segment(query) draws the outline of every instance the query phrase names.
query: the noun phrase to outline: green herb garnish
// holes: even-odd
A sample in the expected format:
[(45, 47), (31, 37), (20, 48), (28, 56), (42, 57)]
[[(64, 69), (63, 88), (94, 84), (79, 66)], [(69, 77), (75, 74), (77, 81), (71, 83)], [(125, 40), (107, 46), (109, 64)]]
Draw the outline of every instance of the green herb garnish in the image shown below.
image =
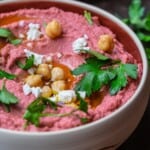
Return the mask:
[[(36, 99), (30, 104), (29, 105), (26, 110), (23, 117), (26, 121), (25, 125), (24, 126), (25, 129), (30, 123), (36, 125), (34, 126), (39, 126), (40, 124), (40, 118), (45, 117), (64, 117), (74, 115), (80, 119), (81, 119), (78, 115), (74, 114), (73, 113), (77, 111), (78, 110), (79, 110), (79, 109), (76, 109), (72, 110), (71, 112), (59, 114), (57, 113), (48, 113), (44, 111), (49, 105), (52, 109), (57, 110), (58, 105), (54, 102), (49, 99), (41, 97), (40, 97)], [(81, 110), (85, 112), (87, 112), (87, 104), (84, 100), (80, 98), (79, 100), (80, 100), (80, 111)], [(83, 118), (84, 123), (86, 122), (86, 118)]]
[(12, 44), (15, 45), (21, 44), (22, 40), (20, 39), (14, 39), (10, 40), (11, 45)]
[(126, 64), (118, 63), (116, 60), (116, 64), (114, 63), (115, 61), (108, 59), (107, 61), (99, 60), (99, 59), (95, 57), (89, 58), (85, 60), (86, 62), (78, 67), (71, 72), (75, 75), (83, 75), (81, 79), (76, 85), (75, 90), (78, 91), (85, 91), (88, 97), (93, 93), (100, 90), (104, 85), (106, 85), (110, 87), (110, 94), (113, 95), (117, 94), (122, 88), (126, 86), (128, 82), (127, 78), (129, 77), (133, 79), (136, 79), (137, 77), (137, 66), (133, 64)]
[(38, 98), (31, 103), (27, 108), (25, 112), (23, 117), (27, 120), (27, 124), (30, 123), (34, 124), (35, 126), (39, 126), (40, 122), (40, 118), (44, 116), (48, 116), (46, 115), (48, 114), (44, 115), (43, 112), (48, 104), (51, 108), (56, 109), (57, 107), (57, 105), (55, 103), (48, 99), (41, 97)]
[(34, 64), (34, 55), (29, 56), (26, 60), (25, 63), (25, 64), (20, 63), (22, 62), (17, 62), (18, 67), (22, 68), (23, 70), (27, 70), (31, 68)]
[(127, 75), (128, 76), (133, 79), (136, 79), (137, 77), (137, 66), (133, 64), (122, 64), (118, 65), (115, 69), (114, 67), (113, 72), (115, 72), (116, 76), (111, 82), (110, 85), (110, 94), (113, 95), (114, 95), (123, 88), (126, 87), (127, 83), (128, 83), (127, 79)]
[(5, 38), (11, 37), (12, 36), (12, 32), (8, 29), (2, 28), (0, 28), (0, 37)]
[(9, 112), (10, 110), (10, 105), (15, 104), (17, 104), (19, 100), (18, 99), (13, 93), (9, 92), (5, 86), (4, 82), (0, 91), (0, 103), (4, 104)]
[(86, 112), (88, 111), (88, 105), (86, 101), (82, 98), (81, 97), (79, 93), (77, 92), (76, 91), (77, 98), (79, 101), (79, 110)]
[(89, 119), (87, 118), (80, 118), (81, 122), (81, 123), (85, 124), (89, 122)]
[(12, 80), (17, 77), (16, 76), (16, 75), (8, 73), (0, 69), (0, 78), (6, 78)]
[(131, 27), (137, 35), (141, 41), (142, 41), (147, 53), (147, 56), (150, 64), (150, 52), (147, 52), (150, 50), (149, 46), (150, 46), (149, 44), (150, 40), (150, 13), (149, 11), (146, 15), (144, 7), (142, 5), (142, 1), (140, 0), (132, 0), (132, 1), (129, 7), (128, 11), (128, 15), (129, 17), (123, 20), (123, 21)]
[(7, 41), (12, 44), (15, 45), (17, 45), (21, 43), (23, 41), (21, 39), (17, 39), (15, 36), (9, 29), (5, 28), (0, 28), (0, 38), (5, 38), (6, 40)]
[(85, 10), (84, 12), (84, 16), (88, 23), (91, 25), (93, 24), (91, 13)]
[(98, 52), (90, 49), (88, 50), (80, 50), (80, 53), (86, 53), (90, 54), (90, 55), (95, 57), (100, 60), (106, 60), (110, 59), (106, 56), (105, 56)]

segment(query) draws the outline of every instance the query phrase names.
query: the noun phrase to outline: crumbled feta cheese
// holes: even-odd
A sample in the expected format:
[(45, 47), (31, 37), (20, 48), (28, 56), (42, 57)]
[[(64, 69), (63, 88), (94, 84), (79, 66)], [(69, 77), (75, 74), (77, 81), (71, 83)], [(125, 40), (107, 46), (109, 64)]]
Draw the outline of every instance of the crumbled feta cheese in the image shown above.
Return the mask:
[(65, 104), (73, 102), (76, 100), (76, 96), (75, 91), (71, 90), (65, 90), (61, 91), (56, 95), (52, 97), (48, 98), (54, 102), (58, 102), (56, 103), (61, 102)]
[(53, 62), (52, 61), (52, 57), (50, 56), (46, 57), (46, 60), (45, 61), (49, 63)]
[(31, 68), (27, 70), (29, 74), (34, 74), (35, 73), (35, 69), (33, 68)]
[(78, 91), (78, 93), (82, 99), (85, 99), (86, 95), (86, 92), (84, 91)]
[(39, 39), (42, 33), (41, 33), (39, 29), (40, 29), (40, 25), (39, 24), (35, 24), (31, 23), (29, 25), (29, 29), (27, 33), (27, 40), (31, 40), (31, 41)]
[(32, 87), (31, 90), (32, 90), (32, 94), (36, 97), (39, 97), (41, 93), (41, 91), (42, 91), (40, 87)]
[(57, 53), (57, 57), (60, 58), (62, 57), (62, 54), (61, 53)]
[(27, 57), (29, 57), (33, 55), (34, 55), (34, 64), (37, 65), (41, 64), (44, 56), (33, 52), (27, 49), (24, 49), (24, 51)]
[(68, 103), (72, 102), (76, 100), (76, 96), (75, 91), (71, 90), (63, 90), (65, 91), (60, 91), (58, 94), (58, 101), (66, 103)]
[(33, 43), (27, 43), (27, 47), (32, 48), (33, 48)]
[(20, 22), (19, 20), (19, 25), (20, 27), (24, 27), (25, 23), (22, 19)]
[(26, 85), (23, 85), (23, 91), (25, 95), (27, 95), (31, 93), (32, 92), (31, 88), (28, 84), (24, 84)]
[(57, 102), (58, 101), (57, 96), (52, 96), (54, 97), (50, 97), (49, 99), (54, 102)]
[(31, 87), (27, 84), (23, 85), (23, 91), (25, 95), (29, 95), (31, 93), (36, 97), (37, 97), (41, 94), (41, 90), (42, 91), (40, 87)]
[(80, 53), (81, 50), (89, 50), (89, 47), (87, 46), (88, 42), (87, 44), (88, 36), (85, 34), (84, 36), (75, 40), (72, 45), (73, 51), (76, 53)]
[(19, 36), (19, 38), (24, 38), (26, 36), (24, 34), (20, 33)]

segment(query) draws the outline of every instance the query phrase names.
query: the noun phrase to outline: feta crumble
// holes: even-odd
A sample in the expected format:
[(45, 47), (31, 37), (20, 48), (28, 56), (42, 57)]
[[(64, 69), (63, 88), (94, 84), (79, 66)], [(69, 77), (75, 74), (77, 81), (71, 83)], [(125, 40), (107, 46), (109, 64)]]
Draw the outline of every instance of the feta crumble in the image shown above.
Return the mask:
[(20, 27), (24, 27), (25, 23), (22, 19), (20, 22), (19, 20), (19, 25)]
[(86, 97), (86, 92), (84, 91), (78, 91), (78, 93), (82, 99), (85, 99)]
[(25, 35), (21, 33), (19, 34), (19, 38), (25, 38)]
[(42, 62), (44, 55), (41, 55), (33, 52), (27, 49), (24, 49), (25, 54), (28, 58), (29, 57), (33, 55), (34, 55), (34, 65), (36, 65), (36, 66), (42, 63)]
[(39, 24), (35, 24), (31, 23), (29, 25), (29, 29), (27, 33), (27, 40), (31, 40), (31, 41), (39, 39), (42, 33), (41, 33), (39, 29), (40, 29), (40, 25)]
[(52, 97), (50, 97), (50, 101), (51, 100), (54, 102), (61, 102), (65, 104), (67, 104), (75, 101), (76, 100), (76, 96), (75, 91), (71, 90), (65, 90), (61, 91), (56, 95)]
[(29, 95), (31, 92), (36, 98), (40, 96), (41, 92), (42, 91), (40, 87), (31, 87), (27, 84), (23, 85), (23, 91), (25, 95)]
[(64, 91), (60, 91), (58, 94), (58, 99), (60, 102), (69, 103), (74, 102), (76, 100), (76, 96), (75, 91), (71, 90), (62, 90)]
[(78, 54), (78, 52), (79, 54), (81, 50), (89, 50), (90, 48), (86, 45), (88, 45), (87, 40), (88, 40), (88, 36), (85, 34), (84, 36), (77, 39), (72, 43), (72, 47), (74, 52)]
[(31, 68), (27, 70), (30, 75), (31, 73), (31, 75), (35, 73), (35, 68)]

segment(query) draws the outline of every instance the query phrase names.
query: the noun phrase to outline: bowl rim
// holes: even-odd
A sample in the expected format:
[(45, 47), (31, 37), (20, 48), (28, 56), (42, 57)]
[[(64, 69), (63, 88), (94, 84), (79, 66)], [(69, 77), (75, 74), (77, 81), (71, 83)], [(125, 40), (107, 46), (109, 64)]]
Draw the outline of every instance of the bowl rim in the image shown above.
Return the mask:
[(134, 32), (125, 24), (119, 19), (107, 11), (103, 9), (86, 3), (78, 1), (72, 0), (35, 0), (37, 1), (31, 0), (24, 0), (20, 1), (16, 0), (6, 0), (0, 2), (0, 5), (5, 4), (14, 3), (33, 2), (37, 2), (39, 1), (44, 2), (49, 2), (64, 3), (78, 7), (80, 7), (93, 12), (97, 14), (100, 14), (110, 20), (116, 24), (118, 24), (123, 30), (127, 31), (129, 36), (131, 37), (135, 44), (138, 48), (141, 59), (143, 66), (143, 71), (141, 79), (135, 92), (127, 102), (110, 114), (93, 122), (81, 126), (73, 127), (75, 128), (66, 129), (55, 131), (48, 131), (42, 132), (34, 131), (30, 132), (26, 131), (19, 131), (1, 128), (0, 127), (0, 132), (4, 132), (9, 134), (13, 134), (25, 136), (46, 136), (68, 134), (79, 131), (83, 130), (87, 130), (87, 129), (92, 127), (106, 122), (110, 119), (111, 119), (131, 105), (132, 102), (135, 101), (138, 96), (142, 90), (147, 80), (148, 76), (148, 63), (147, 58), (145, 53), (144, 48), (142, 44)]

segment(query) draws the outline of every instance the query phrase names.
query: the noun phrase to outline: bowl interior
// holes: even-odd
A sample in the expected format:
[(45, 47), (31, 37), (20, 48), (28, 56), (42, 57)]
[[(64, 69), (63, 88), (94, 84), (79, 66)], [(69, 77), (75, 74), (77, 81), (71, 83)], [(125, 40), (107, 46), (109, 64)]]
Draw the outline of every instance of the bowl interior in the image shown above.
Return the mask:
[[(81, 7), (80, 7), (78, 2), (74, 2), (66, 0), (63, 1), (59, 0), (42, 0), (32, 1), (28, 0), (24, 1), (17, 1), (17, 0), (13, 2), (2, 2), (0, 5), (0, 13), (8, 12), (13, 11), (20, 9), (27, 8), (33, 8), (46, 9), (50, 7), (57, 7), (66, 11), (70, 11), (78, 13), (82, 15), (83, 15), (83, 11), (85, 10), (81, 3)], [(108, 19), (108, 17), (100, 13), (101, 14), (97, 14), (97, 12), (93, 9), (89, 9), (93, 16), (94, 15), (98, 16), (101, 24), (108, 27), (109, 28), (115, 33), (118, 40), (123, 44), (125, 49), (135, 57), (138, 62), (142, 62), (143, 63), (143, 67), (144, 65), (146, 66), (147, 64), (146, 59), (144, 62), (145, 54), (143, 57), (142, 54), (139, 50), (140, 48), (136, 45), (138, 45), (133, 37), (131, 37), (127, 30), (124, 29), (120, 24), (116, 23), (117, 22), (112, 20), (114, 19)], [(137, 97), (139, 95), (137, 94), (143, 86), (145, 82), (146, 79), (143, 79), (139, 90), (138, 88), (138, 92), (136, 92), (137, 96), (136, 94)], [(147, 71), (146, 69), (148, 68), (145, 67), (143, 68), (146, 70), (143, 77), (144, 78), (146, 78)], [(79, 128), (84, 128), (82, 127), (76, 127)], [(71, 130), (73, 129), (68, 129)], [(58, 132), (60, 132), (59, 130)]]

